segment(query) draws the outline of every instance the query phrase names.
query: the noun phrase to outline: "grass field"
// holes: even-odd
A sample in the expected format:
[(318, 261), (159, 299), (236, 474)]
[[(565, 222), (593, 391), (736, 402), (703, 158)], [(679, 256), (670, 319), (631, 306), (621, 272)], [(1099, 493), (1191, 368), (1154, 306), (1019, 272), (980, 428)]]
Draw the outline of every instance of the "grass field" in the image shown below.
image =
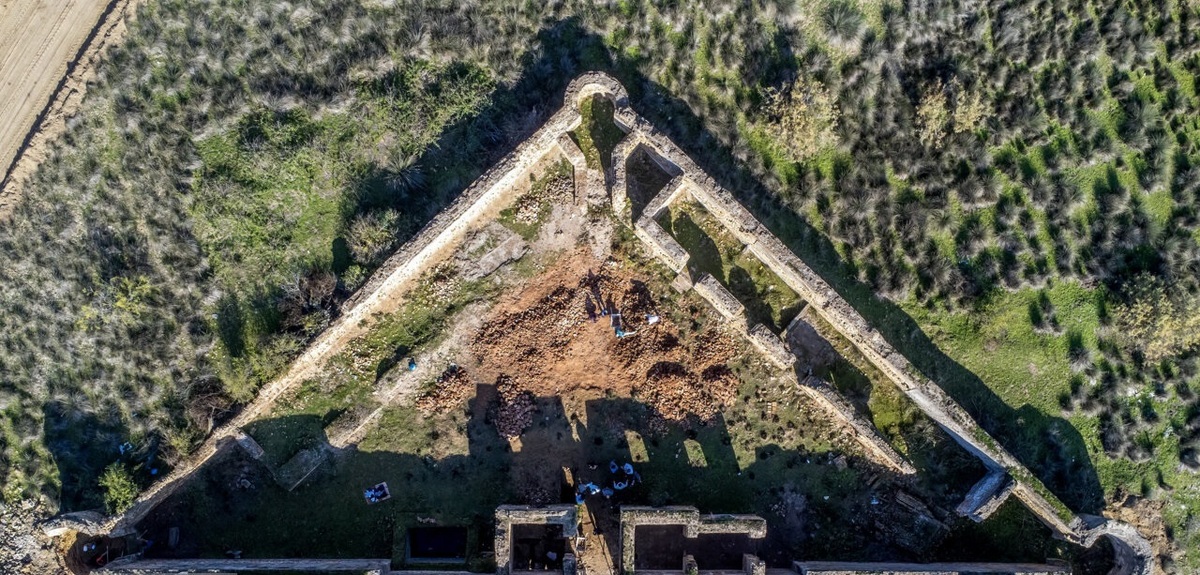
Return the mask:
[(760, 261), (748, 252), (741, 243), (697, 203), (674, 204), (661, 217), (663, 225), (689, 253), (689, 267), (695, 274), (708, 273), (723, 283), (747, 308), (747, 316), (752, 323), (763, 323), (776, 333), (781, 333), (798, 313), (804, 304), (800, 297)]
[[(167, 468), (235, 410), (322, 329), (378, 262), (557, 108), (565, 83), (584, 70), (609, 70), (627, 86), (634, 109), (667, 133), (829, 281), (920, 370), (942, 385), (1073, 508), (1095, 512), (1134, 492), (1160, 504), (1183, 569), (1194, 569), (1200, 519), (1189, 466), (1200, 445), (1194, 341), (1153, 362), (1114, 322), (1123, 306), (1136, 305), (1138, 277), (1161, 277), (1179, 301), (1194, 299), (1198, 283), (1200, 169), (1196, 8), (1188, 2), (988, 1), (938, 0), (920, 10), (890, 2), (744, 3), (715, 2), (521, 3), (517, 2), (394, 4), (318, 1), (305, 4), (166, 0), (141, 6), (122, 44), (106, 53), (78, 113), (51, 145), (0, 235), (0, 367), (10, 378), (0, 388), (0, 459), (6, 501), (35, 496), (63, 509), (89, 509), (102, 499), (95, 480), (127, 440), (137, 446), (137, 461), (125, 461), (144, 483), (146, 457)], [(771, 111), (771, 91), (819, 85), (836, 107), (835, 143), (803, 160), (765, 135), (787, 123), (811, 120), (802, 107)], [(750, 261), (724, 253), (707, 263), (735, 288), (742, 269), (759, 318), (778, 329), (788, 317), (785, 299)], [(580, 142), (595, 166), (618, 134), (587, 129)]]

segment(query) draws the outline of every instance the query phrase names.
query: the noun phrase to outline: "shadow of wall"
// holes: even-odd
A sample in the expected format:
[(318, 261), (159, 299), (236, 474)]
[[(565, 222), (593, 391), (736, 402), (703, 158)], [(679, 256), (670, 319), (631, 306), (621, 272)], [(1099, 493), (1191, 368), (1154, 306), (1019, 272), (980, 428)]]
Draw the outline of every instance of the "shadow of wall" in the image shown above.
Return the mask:
[[(582, 413), (567, 413), (559, 397), (537, 397), (531, 425), (517, 438), (505, 439), (496, 433), (498, 399), (494, 386), (482, 384), (452, 430), (445, 423), (422, 425), (428, 419), (409, 409), (404, 415), (416, 442), (437, 442), (443, 434), (462, 434), (466, 451), (441, 455), (331, 448), (320, 431), (324, 422), (315, 415), (286, 416), (262, 421), (252, 430), (274, 460), (287, 459), (283, 438), (294, 438), (291, 450), (318, 447), (328, 450), (329, 459), (293, 492), (276, 486), (265, 462), (250, 460), (236, 447), (208, 463), (139, 526), (144, 538), (155, 541), (146, 554), (152, 557), (218, 556), (233, 548), (250, 557), (391, 557), (396, 566), (404, 562), (405, 530), (411, 526), (467, 526), (470, 530), (467, 566), (487, 572), (495, 506), (506, 504), (574, 503), (574, 484), (590, 481), (606, 486), (624, 475), (611, 473), (608, 464), (632, 462), (642, 481), (609, 497), (588, 496), (582, 510), (602, 532), (610, 557), (620, 557), (617, 522), (619, 505), (693, 505), (705, 513), (757, 513), (768, 520), (768, 537), (757, 550), (771, 565), (786, 566), (792, 559), (887, 560), (979, 559), (1042, 561), (1052, 550), (1048, 532), (1029, 517), (1023, 533), (968, 532), (953, 541), (970, 541), (971, 547), (941, 545), (948, 532), (894, 501), (892, 491), (906, 480), (866, 460), (842, 457), (833, 452), (786, 449), (767, 441), (740, 456), (725, 417), (674, 423), (657, 420), (651, 408), (632, 398), (604, 398), (588, 401)], [(392, 493), (389, 500), (369, 506), (361, 490), (386, 480)], [(180, 545), (172, 550), (166, 544), (171, 527), (180, 528)]]

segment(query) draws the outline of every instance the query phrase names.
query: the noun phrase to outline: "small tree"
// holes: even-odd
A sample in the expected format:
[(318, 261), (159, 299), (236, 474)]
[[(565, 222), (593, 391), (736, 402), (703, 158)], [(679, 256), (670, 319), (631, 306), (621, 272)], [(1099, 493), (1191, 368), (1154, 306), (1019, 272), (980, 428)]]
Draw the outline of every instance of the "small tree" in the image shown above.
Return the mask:
[(817, 81), (798, 80), (784, 90), (769, 89), (767, 93), (767, 121), (764, 129), (786, 152), (789, 158), (795, 162), (805, 161), (823, 149), (837, 145), (836, 129), (840, 115), (834, 98), (823, 84)]
[(106, 468), (99, 480), (99, 484), (104, 490), (104, 500), (107, 510), (112, 514), (120, 514), (129, 508), (137, 498), (139, 489), (125, 465), (118, 462), (110, 465)]

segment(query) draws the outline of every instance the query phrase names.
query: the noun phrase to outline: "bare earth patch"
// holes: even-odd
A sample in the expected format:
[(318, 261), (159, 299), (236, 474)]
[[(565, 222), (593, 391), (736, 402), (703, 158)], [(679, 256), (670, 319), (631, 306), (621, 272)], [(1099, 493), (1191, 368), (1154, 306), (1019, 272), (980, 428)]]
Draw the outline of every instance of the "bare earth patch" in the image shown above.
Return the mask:
[(125, 34), (124, 18), (133, 12), (140, 0), (0, 0), (0, 149), (0, 218), (5, 218), (14, 206), (21, 185), (45, 156), (48, 143), (63, 130), (67, 119), (77, 111), (90, 78), (104, 48), (120, 42)]
[[(568, 407), (606, 396), (633, 397), (647, 404), (663, 420), (684, 421), (691, 415), (706, 421), (733, 402), (739, 382), (725, 365), (739, 350), (732, 335), (710, 327), (697, 333), (684, 333), (657, 309), (653, 295), (632, 268), (616, 260), (600, 261), (587, 250), (580, 250), (529, 281), (524, 289), (501, 300), (488, 316), (471, 348), (473, 371), (479, 383), (497, 382), (503, 404), (497, 425), (506, 431), (520, 432), (522, 426), (506, 420), (509, 416), (523, 420), (528, 397), (561, 396)], [(618, 338), (618, 328), (626, 335)]]

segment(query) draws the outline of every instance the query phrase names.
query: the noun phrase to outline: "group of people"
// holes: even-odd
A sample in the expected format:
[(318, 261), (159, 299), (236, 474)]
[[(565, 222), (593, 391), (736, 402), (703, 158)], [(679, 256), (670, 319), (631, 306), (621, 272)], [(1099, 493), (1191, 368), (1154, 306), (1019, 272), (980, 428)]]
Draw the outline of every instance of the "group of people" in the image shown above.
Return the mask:
[(624, 463), (620, 465), (614, 460), (609, 462), (609, 469), (614, 477), (603, 487), (593, 482), (582, 483), (576, 488), (576, 504), (583, 504), (587, 496), (602, 495), (605, 499), (609, 499), (617, 492), (628, 488), (641, 482), (641, 478), (631, 463)]

